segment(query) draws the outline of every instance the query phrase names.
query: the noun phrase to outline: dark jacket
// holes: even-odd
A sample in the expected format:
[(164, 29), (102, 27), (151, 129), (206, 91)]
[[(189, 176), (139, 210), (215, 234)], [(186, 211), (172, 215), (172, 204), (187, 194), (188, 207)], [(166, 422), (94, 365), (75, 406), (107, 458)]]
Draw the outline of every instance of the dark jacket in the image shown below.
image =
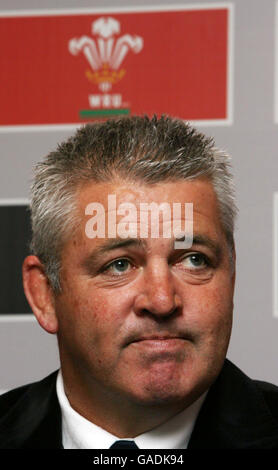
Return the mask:
[[(251, 380), (227, 359), (220, 375), (211, 387), (198, 416), (188, 447), (190, 449), (278, 449), (278, 387), (269, 383)], [(62, 448), (61, 421), (61, 414), (56, 392), (56, 371), (41, 381), (15, 389), (5, 394), (0, 397), (0, 449), (55, 449)]]

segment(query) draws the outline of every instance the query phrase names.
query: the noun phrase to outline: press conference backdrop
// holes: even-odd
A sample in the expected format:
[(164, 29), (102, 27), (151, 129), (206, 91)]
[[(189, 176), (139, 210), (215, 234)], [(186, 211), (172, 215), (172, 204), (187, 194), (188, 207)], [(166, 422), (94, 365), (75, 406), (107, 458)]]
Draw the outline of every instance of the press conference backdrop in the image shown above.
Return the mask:
[[(80, 123), (111, 114), (164, 112), (193, 122), (205, 133), (214, 137), (217, 145), (232, 154), (239, 210), (236, 232), (237, 270), (233, 333), (227, 356), (252, 377), (278, 383), (278, 93), (278, 6), (275, 0), (235, 0), (228, 2), (182, 0), (175, 5), (164, 0), (156, 1), (130, 0), (79, 0), (77, 12), (74, 0), (47, 0), (48, 16), (43, 0), (1, 0), (0, 23), (1, 96), (0, 127), (1, 152), (0, 163), (0, 246), (1, 254), (0, 277), (0, 389), (5, 390), (43, 377), (59, 366), (59, 360), (56, 337), (43, 331), (36, 322), (25, 299), (21, 285), (21, 262), (29, 250), (30, 228), (28, 204), (30, 182), (33, 165), (73, 132)], [(95, 40), (119, 39), (124, 34), (131, 35), (128, 54), (122, 63), (114, 64), (114, 77), (104, 63), (97, 68), (94, 62), (101, 56), (91, 57), (91, 64), (87, 60), (78, 41), (83, 35)], [(67, 54), (61, 47), (61, 34), (66, 34), (68, 14), (76, 26), (75, 35), (68, 33)], [(22, 34), (20, 55), (17, 48), (19, 30)], [(64, 77), (57, 56), (60, 52)], [(56, 56), (51, 56), (56, 45)], [(56, 108), (48, 103), (59, 103)], [(111, 78), (105, 81), (105, 72)]]

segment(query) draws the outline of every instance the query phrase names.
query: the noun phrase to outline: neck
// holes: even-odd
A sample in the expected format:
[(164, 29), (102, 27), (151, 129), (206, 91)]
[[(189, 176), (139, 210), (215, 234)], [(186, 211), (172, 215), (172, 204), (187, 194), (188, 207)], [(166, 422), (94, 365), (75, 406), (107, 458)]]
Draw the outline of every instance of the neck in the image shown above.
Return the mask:
[(90, 381), (80, 381), (80, 369), (77, 377), (71, 372), (69, 376), (66, 369), (62, 367), (62, 373), (65, 392), (70, 404), (74, 410), (88, 420), (116, 436), (120, 438), (133, 438), (150, 430), (162, 424), (180, 412), (191, 404), (198, 397), (185, 401), (170, 403), (139, 403), (131, 398), (107, 389), (103, 390), (96, 381), (90, 379)]

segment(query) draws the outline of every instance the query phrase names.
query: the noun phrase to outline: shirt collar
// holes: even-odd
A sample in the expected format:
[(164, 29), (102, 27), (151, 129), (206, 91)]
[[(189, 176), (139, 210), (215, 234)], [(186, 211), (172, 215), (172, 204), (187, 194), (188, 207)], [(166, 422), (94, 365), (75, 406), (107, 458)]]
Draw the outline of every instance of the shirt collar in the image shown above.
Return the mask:
[[(64, 390), (62, 374), (60, 369), (57, 378), (56, 387), (58, 399), (61, 408), (62, 420), (62, 433), (63, 447), (66, 449), (108, 449), (119, 438), (106, 431), (83, 417), (72, 408), (67, 398)], [(197, 417), (204, 400), (207, 393), (206, 392), (190, 406), (161, 425), (145, 433), (139, 435), (132, 439), (140, 449), (186, 449)]]

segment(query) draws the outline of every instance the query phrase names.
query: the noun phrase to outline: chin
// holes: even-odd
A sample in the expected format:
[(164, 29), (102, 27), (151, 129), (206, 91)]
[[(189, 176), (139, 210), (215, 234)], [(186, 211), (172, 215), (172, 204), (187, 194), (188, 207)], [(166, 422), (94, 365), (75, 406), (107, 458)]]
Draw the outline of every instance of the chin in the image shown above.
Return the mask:
[(162, 387), (156, 387), (151, 384), (145, 387), (141, 390), (137, 390), (136, 393), (132, 394), (132, 401), (138, 405), (145, 407), (158, 407), (156, 408), (167, 407), (182, 409), (191, 405), (205, 390), (202, 388), (183, 389), (183, 388), (178, 389), (172, 384), (165, 385)]
[(133, 395), (138, 403), (154, 406), (169, 405), (175, 404), (178, 406), (182, 404), (184, 408), (190, 405), (208, 390), (218, 372), (212, 365), (201, 363), (196, 364), (190, 361), (186, 361), (183, 365), (175, 366), (171, 363), (159, 364), (155, 367), (150, 368), (149, 374), (138, 376), (142, 381), (137, 381), (137, 387), (133, 382)]
[(140, 403), (146, 406), (177, 405), (183, 403), (185, 407), (190, 404), (201, 395), (204, 391), (205, 386), (197, 381), (189, 374), (182, 374), (177, 373), (168, 374), (160, 370), (160, 373), (152, 374), (147, 380), (143, 380), (140, 384), (139, 382), (135, 388), (133, 383), (133, 398), (138, 403)]

